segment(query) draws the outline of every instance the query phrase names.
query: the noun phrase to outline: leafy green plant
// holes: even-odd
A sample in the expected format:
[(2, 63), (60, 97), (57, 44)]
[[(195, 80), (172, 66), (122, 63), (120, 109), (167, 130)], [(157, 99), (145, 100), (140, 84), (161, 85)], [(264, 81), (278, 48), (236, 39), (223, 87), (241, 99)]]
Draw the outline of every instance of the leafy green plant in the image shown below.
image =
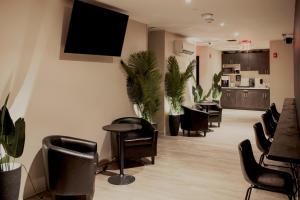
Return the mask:
[(0, 144), (3, 148), (5, 152), (1, 152), (1, 147), (0, 150), (0, 154), (1, 159), (0, 160), (0, 171), (10, 170), (11, 167), (10, 162), (14, 163), (15, 159), (16, 158), (20, 157), (23, 153), (24, 146), (25, 140), (25, 122), (23, 118), (19, 118), (14, 124), (11, 117), (7, 107), (7, 103), (9, 98), (9, 95), (8, 95), (3, 106), (2, 107), (0, 111), (1, 120), (0, 121)]
[(220, 84), (222, 73), (222, 71), (221, 71), (217, 74), (215, 73), (213, 77), (213, 81), (211, 89), (212, 93), (212, 99), (215, 101), (219, 101), (221, 97), (222, 93), (222, 89)]
[(196, 80), (194, 76), (192, 77), (195, 85), (193, 86), (192, 87), (192, 92), (194, 99), (194, 103), (199, 103), (204, 101), (208, 99), (207, 98), (211, 95), (211, 90), (212, 92), (211, 88), (205, 96), (205, 94), (203, 88), (202, 89), (201, 85), (196, 85)]
[(137, 105), (139, 110), (141, 113), (143, 118), (152, 123), (152, 118), (154, 114), (158, 111), (160, 102), (159, 101), (159, 94), (161, 75), (157, 67), (155, 55), (149, 51), (142, 51), (137, 53), (131, 54), (128, 60), (127, 64), (121, 59), (121, 64), (123, 68), (127, 74), (127, 91), (129, 98), (132, 103)]
[(207, 99), (211, 94), (211, 90), (212, 92), (211, 88), (205, 96), (203, 89), (200, 85), (196, 85), (198, 86), (193, 86), (192, 88), (192, 92), (194, 97), (194, 101), (195, 103), (199, 103), (207, 100)]
[(191, 61), (184, 72), (180, 72), (180, 70), (179, 65), (175, 56), (170, 56), (168, 59), (168, 71), (165, 75), (165, 87), (166, 95), (170, 104), (171, 110), (171, 114), (180, 114), (181, 112), (181, 106), (184, 100), (184, 91), (186, 84), (187, 80), (193, 75), (193, 71), (195, 67), (195, 60)]

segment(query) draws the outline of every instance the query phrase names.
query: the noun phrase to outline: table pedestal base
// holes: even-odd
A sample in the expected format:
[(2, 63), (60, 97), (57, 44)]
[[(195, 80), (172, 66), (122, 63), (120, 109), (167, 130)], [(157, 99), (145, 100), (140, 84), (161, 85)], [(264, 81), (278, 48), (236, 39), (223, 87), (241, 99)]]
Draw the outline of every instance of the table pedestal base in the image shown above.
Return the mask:
[(135, 181), (135, 177), (130, 175), (123, 175), (117, 174), (119, 175), (115, 175), (108, 178), (108, 182), (115, 185), (126, 185), (131, 183)]

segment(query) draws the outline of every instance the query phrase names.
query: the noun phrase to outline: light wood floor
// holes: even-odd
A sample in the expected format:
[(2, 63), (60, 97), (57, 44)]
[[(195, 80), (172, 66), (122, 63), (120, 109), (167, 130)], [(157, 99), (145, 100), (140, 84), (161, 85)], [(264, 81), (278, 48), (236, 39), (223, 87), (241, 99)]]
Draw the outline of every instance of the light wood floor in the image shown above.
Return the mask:
[[(149, 165), (133, 168), (125, 169), (125, 173), (135, 176), (136, 181), (130, 185), (120, 186), (111, 185), (107, 181), (108, 176), (101, 174), (97, 175), (94, 200), (101, 200), (243, 200), (249, 184), (244, 181), (241, 171), (237, 146), (242, 140), (250, 138), (257, 160), (260, 155), (255, 145), (253, 129), (252, 127), (254, 123), (260, 120), (260, 116), (263, 112), (255, 111), (223, 110), (223, 121), (220, 128), (213, 128), (214, 132), (207, 133), (207, 137), (189, 137), (181, 136), (173, 137), (169, 136), (163, 137), (159, 137), (158, 144), (158, 154), (155, 165)], [(288, 199), (285, 195), (259, 190), (253, 190), (251, 200), (271, 200)], [(119, 173), (117, 170), (112, 172)]]

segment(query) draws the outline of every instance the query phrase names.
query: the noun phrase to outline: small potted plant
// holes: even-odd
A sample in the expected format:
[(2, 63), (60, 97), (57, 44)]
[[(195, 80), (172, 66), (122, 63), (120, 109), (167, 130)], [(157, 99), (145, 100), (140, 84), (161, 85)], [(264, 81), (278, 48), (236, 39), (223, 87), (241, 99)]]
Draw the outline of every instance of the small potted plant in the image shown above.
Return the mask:
[(0, 111), (0, 115), (1, 119), (0, 120), (0, 189), (1, 187), (0, 196), (0, 200), (18, 200), (19, 196), (20, 185), (21, 175), (21, 165), (15, 162), (15, 158), (20, 157), (23, 153), (24, 146), (25, 140), (25, 122), (23, 118), (19, 118), (14, 124), (7, 108), (7, 104), (9, 96), (8, 95), (3, 106)]
[(215, 73), (213, 77), (213, 81), (211, 89), (212, 93), (212, 101), (213, 101), (219, 104), (221, 96), (222, 96), (222, 88), (220, 84), (222, 73), (222, 71), (221, 71), (217, 74)]
[(182, 112), (181, 106), (184, 100), (184, 91), (186, 84), (187, 80), (193, 75), (193, 71), (195, 66), (195, 60), (191, 61), (184, 72), (180, 72), (180, 70), (179, 65), (175, 56), (170, 56), (168, 59), (168, 63), (167, 65), (168, 71), (165, 75), (165, 89), (166, 95), (170, 105), (169, 124), (170, 133), (173, 137), (178, 135), (179, 126), (180, 122), (180, 116)]

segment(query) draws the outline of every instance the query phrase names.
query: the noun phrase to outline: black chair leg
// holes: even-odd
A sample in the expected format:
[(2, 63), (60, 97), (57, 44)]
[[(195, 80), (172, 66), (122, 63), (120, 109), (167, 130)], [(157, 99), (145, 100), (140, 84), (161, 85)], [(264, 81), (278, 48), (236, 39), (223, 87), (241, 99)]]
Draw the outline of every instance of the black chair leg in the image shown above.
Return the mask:
[(206, 135), (206, 131), (204, 131), (204, 138)]
[(247, 190), (245, 198), (245, 200), (249, 200), (251, 195), (251, 193), (253, 186), (250, 186)]
[(218, 122), (218, 127), (220, 127), (220, 122)]
[(210, 127), (212, 127), (212, 122), (210, 122)]
[(190, 136), (190, 131), (188, 129), (188, 136)]
[(155, 162), (155, 156), (151, 156), (151, 164), (153, 164), (154, 166)]

